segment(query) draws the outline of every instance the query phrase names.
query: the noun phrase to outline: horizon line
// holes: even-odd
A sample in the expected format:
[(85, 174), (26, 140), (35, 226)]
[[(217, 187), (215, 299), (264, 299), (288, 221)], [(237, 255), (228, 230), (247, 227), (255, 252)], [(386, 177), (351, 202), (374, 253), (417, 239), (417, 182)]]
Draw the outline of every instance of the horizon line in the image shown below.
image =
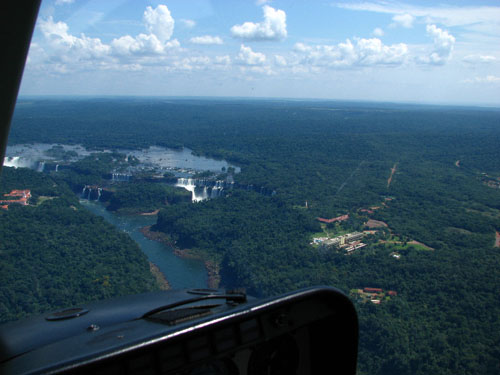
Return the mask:
[(396, 101), (386, 100), (360, 99), (315, 98), (289, 97), (270, 97), (260, 96), (256, 97), (246, 96), (215, 96), (173, 95), (162, 95), (102, 94), (19, 94), (16, 101), (23, 100), (38, 98), (57, 99), (129, 99), (158, 99), (181, 100), (226, 100), (255, 101), (272, 101), (333, 102), (349, 103), (372, 104), (384, 104), (421, 106), (448, 107), (458, 107), (500, 109), (500, 104), (494, 103), (477, 103), (455, 102)]

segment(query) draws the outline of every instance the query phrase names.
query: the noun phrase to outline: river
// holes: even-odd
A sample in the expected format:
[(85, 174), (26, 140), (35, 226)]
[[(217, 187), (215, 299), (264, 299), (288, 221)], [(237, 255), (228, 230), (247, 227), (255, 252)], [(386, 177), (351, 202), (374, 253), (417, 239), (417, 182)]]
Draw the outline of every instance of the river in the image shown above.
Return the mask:
[[(139, 171), (154, 171), (158, 173), (169, 171), (181, 172), (178, 177), (188, 177), (191, 173), (207, 171), (219, 172), (226, 170), (230, 167), (234, 169), (235, 173), (240, 173), (240, 168), (223, 160), (218, 160), (195, 155), (190, 148), (172, 149), (156, 146), (151, 146), (146, 149), (137, 150), (117, 149), (117, 152), (137, 159), (139, 164), (129, 168), (128, 173), (133, 174)], [(35, 144), (19, 144), (7, 146), (3, 165), (11, 167), (27, 167), (43, 172), (45, 163), (60, 164), (67, 164), (81, 159), (96, 151), (86, 149), (80, 145), (50, 144), (37, 143)], [(109, 150), (104, 150), (100, 152), (112, 152)], [(63, 155), (69, 159), (61, 158)]]
[[(121, 215), (107, 211), (101, 203), (95, 201), (81, 200), (81, 204), (93, 213), (102, 217), (120, 230), (127, 232), (143, 251), (150, 262), (154, 263), (164, 275), (173, 289), (186, 288), (207, 288), (208, 274), (203, 261), (199, 260), (181, 258), (175, 255), (170, 247), (147, 238), (140, 232), (140, 228), (154, 224), (157, 216)], [(225, 171), (232, 167), (235, 173), (240, 173), (240, 168), (230, 164), (223, 160), (217, 160), (195, 155), (190, 149), (186, 148), (175, 150), (156, 146), (152, 146), (146, 149), (138, 150), (116, 150), (120, 153), (135, 158), (138, 162), (124, 171), (117, 171), (118, 180), (122, 177), (129, 177), (139, 172), (148, 171), (152, 173), (162, 174), (166, 172), (172, 173), (179, 178), (178, 186), (190, 191), (194, 202), (212, 197), (221, 190), (218, 186), (212, 188), (209, 196), (207, 186), (196, 189), (194, 185), (189, 183), (191, 176), (198, 172), (210, 171), (215, 173)], [(80, 145), (46, 144), (20, 144), (8, 146), (4, 160), (4, 165), (12, 167), (26, 167), (34, 169), (40, 172), (57, 172), (59, 166), (67, 165), (91, 154), (93, 150), (87, 150)], [(114, 178), (115, 171), (110, 171)]]
[(93, 213), (102, 217), (107, 221), (119, 229), (129, 234), (131, 238), (135, 241), (146, 255), (149, 261), (155, 264), (165, 276), (169, 283), (172, 289), (189, 288), (207, 288), (208, 275), (203, 262), (199, 260), (181, 258), (175, 255), (172, 248), (156, 241), (151, 240), (147, 238), (140, 232), (140, 228), (151, 225), (156, 223), (156, 216), (126, 215), (120, 215), (107, 211), (103, 205), (95, 201), (81, 200), (80, 203)]

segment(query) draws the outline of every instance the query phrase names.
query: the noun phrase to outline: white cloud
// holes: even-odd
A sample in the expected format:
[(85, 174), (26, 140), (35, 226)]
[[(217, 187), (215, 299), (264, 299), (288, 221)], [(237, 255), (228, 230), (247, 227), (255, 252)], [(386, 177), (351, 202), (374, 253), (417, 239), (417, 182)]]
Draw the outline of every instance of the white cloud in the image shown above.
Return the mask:
[(277, 10), (267, 5), (263, 7), (264, 18), (263, 22), (258, 23), (246, 22), (241, 25), (234, 25), (231, 29), (231, 34), (235, 37), (247, 40), (280, 40), (287, 37), (286, 18), (286, 13), (282, 10)]
[(358, 11), (366, 11), (396, 15), (402, 15), (407, 14), (416, 18), (420, 18), (428, 23), (439, 23), (449, 27), (461, 26), (474, 32), (487, 33), (491, 35), (498, 35), (498, 29), (500, 25), (500, 6), (450, 6), (446, 5), (426, 6), (420, 6), (405, 4), (401, 2), (391, 1), (383, 1), (375, 2), (366, 1), (364, 2), (354, 2), (336, 3), (335, 5), (341, 8)]
[(280, 55), (275, 55), (274, 57), (276, 65), (284, 67), (285, 66), (287, 66), (287, 63), (286, 58)]
[(383, 29), (376, 27), (378, 28), (375, 28), (372, 32), (372, 34), (376, 37), (381, 37), (385, 34), (384, 33)]
[(230, 69), (231, 65), (231, 58), (226, 55), (222, 56), (216, 56), (213, 58), (206, 56), (195, 56), (187, 57), (173, 61), (170, 65), (165, 67), (167, 71), (175, 72), (179, 70), (184, 71), (192, 72), (193, 71), (226, 70)]
[(115, 39), (111, 43), (113, 54), (122, 56), (127, 55), (161, 55), (170, 49), (180, 48), (180, 44), (177, 39), (170, 40), (173, 33), (175, 21), (166, 5), (159, 5), (154, 9), (150, 6), (147, 7), (143, 15), (143, 20), (146, 28), (150, 34), (140, 34), (135, 37), (128, 35)]
[(170, 39), (173, 33), (174, 27), (174, 20), (171, 15), (169, 10), (166, 5), (162, 5), (160, 4), (154, 9), (150, 6), (147, 7), (144, 13), (144, 20), (146, 28), (150, 33), (155, 35), (161, 42), (165, 42)]
[(355, 49), (360, 63), (362, 65), (396, 64), (401, 64), (408, 52), (408, 49), (406, 45), (402, 43), (389, 46), (383, 44), (380, 39), (376, 38), (366, 39), (361, 39), (357, 40), (357, 44)]
[(209, 57), (205, 56), (198, 56), (194, 57), (187, 57), (173, 63), (173, 67), (178, 69), (187, 71), (200, 70), (204, 70), (211, 65), (212, 61)]
[(478, 83), (488, 83), (499, 84), (500, 82), (500, 77), (499, 77), (492, 75), (487, 75), (489, 76), (481, 77), (476, 77), (472, 79), (468, 79), (461, 82), (466, 83), (471, 83), (469, 84)]
[(112, 52), (118, 55), (144, 55), (155, 54), (160, 55), (165, 53), (167, 49), (180, 48), (180, 43), (176, 39), (163, 43), (153, 34), (146, 35), (142, 33), (135, 37), (135, 38), (128, 35), (115, 39), (111, 42)]
[(57, 5), (70, 4), (74, 2), (74, 0), (56, 0), (55, 3)]
[(439, 28), (434, 25), (427, 25), (426, 30), (428, 35), (433, 38), (433, 51), (427, 56), (418, 58), (419, 62), (435, 65), (442, 65), (450, 60), (453, 49), (454, 49), (455, 39), (452, 35), (445, 31)]
[(491, 63), (497, 60), (496, 57), (488, 55), (468, 55), (462, 58), (463, 61), (470, 64), (483, 63), (481, 64), (487, 63)]
[(310, 52), (313, 48), (304, 44), (300, 42), (299, 42), (294, 45), (294, 50), (298, 52)]
[(408, 54), (408, 48), (406, 44), (402, 43), (388, 46), (383, 44), (379, 38), (373, 38), (367, 39), (361, 38), (355, 40), (355, 45), (348, 39), (343, 43), (339, 43), (336, 45), (328, 45), (308, 46), (302, 43), (298, 43), (294, 46), (294, 50), (303, 55), (300, 63), (313, 66), (321, 66), (333, 68), (345, 68), (359, 66), (388, 65), (400, 65), (405, 62)]
[(494, 83), (500, 83), (500, 77), (495, 76), (491, 75), (489, 75), (485, 77), (485, 81), (487, 82)]
[(33, 41), (30, 45), (28, 54), (26, 64), (31, 66), (37, 68), (43, 63), (43, 61), (47, 59), (47, 54), (45, 50), (37, 43)]
[(167, 50), (181, 48), (178, 39), (170, 40), (173, 33), (175, 22), (168, 9), (165, 5), (159, 5), (154, 9), (148, 5), (143, 16), (143, 20), (146, 28), (150, 34), (140, 34), (135, 37), (127, 35), (112, 40), (111, 45), (113, 54), (122, 56), (129, 55), (160, 55), (165, 54)]
[(495, 76), (491, 75), (489, 75), (485, 77), (485, 81), (487, 82), (494, 83), (500, 83), (500, 77)]
[[(143, 63), (151, 65), (164, 63), (163, 57), (170, 50), (180, 50), (180, 42), (176, 39), (170, 40), (173, 31), (174, 21), (165, 5), (160, 5), (156, 8), (147, 7), (143, 18), (145, 27), (150, 34), (141, 33), (136, 36), (125, 35), (114, 39), (108, 44), (104, 43), (98, 38), (91, 38), (82, 33), (78, 36), (72, 35), (67, 24), (61, 21), (56, 22), (50, 17), (39, 22), (39, 27), (46, 41), (42, 46), (38, 45), (36, 56), (38, 64), (47, 64), (47, 68), (52, 66), (55, 72), (65, 72), (74, 70), (95, 69), (99, 70), (108, 69), (122, 70), (118, 68), (121, 64), (128, 70), (138, 70), (137, 63)], [(73, 64), (70, 66), (58, 66), (62, 64)]]
[(211, 59), (209, 57), (205, 56), (198, 56), (194, 57), (190, 57), (189, 60), (192, 63), (198, 65), (203, 65), (205, 66), (210, 64), (211, 63)]
[(223, 40), (218, 36), (215, 36), (206, 35), (202, 36), (192, 37), (190, 40), (191, 43), (205, 45), (210, 45), (215, 44), (219, 45), (223, 44)]
[(218, 65), (229, 65), (231, 64), (231, 60), (230, 56), (226, 55), (222, 56), (216, 56), (214, 60), (214, 63)]
[(406, 13), (402, 14), (397, 14), (392, 17), (392, 19), (394, 22), (393, 26), (401, 26), (405, 28), (412, 28), (413, 26), (413, 22), (415, 21), (415, 17), (410, 14)]
[(242, 67), (241, 70), (247, 72), (260, 74), (259, 75), (265, 74), (266, 75), (272, 75), (276, 73), (270, 68), (272, 67), (265, 65), (267, 66), (258, 66)]
[(68, 33), (68, 25), (62, 21), (54, 22), (52, 17), (50, 17), (46, 20), (40, 20), (40, 29), (52, 48), (57, 52), (57, 58), (65, 62), (105, 57), (110, 51), (110, 47), (107, 45), (102, 43), (99, 38), (91, 38), (82, 33), (79, 38)]
[(181, 19), (180, 22), (187, 28), (193, 28), (196, 24), (197, 23), (193, 20), (187, 19)]
[(266, 57), (263, 53), (257, 52), (253, 52), (251, 48), (246, 46), (242, 44), (240, 48), (240, 53), (238, 54), (237, 61), (241, 64), (245, 65), (256, 66), (263, 65), (266, 61)]

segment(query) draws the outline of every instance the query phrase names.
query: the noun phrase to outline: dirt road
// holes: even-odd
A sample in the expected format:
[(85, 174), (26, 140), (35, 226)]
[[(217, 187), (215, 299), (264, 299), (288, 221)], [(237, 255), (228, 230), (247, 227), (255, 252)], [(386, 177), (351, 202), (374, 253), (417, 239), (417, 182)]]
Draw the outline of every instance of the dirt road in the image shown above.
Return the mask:
[(389, 178), (388, 179), (387, 184), (387, 188), (389, 188), (392, 181), (393, 176), (396, 171), (397, 167), (397, 163), (395, 163), (393, 167), (392, 169), (391, 167), (391, 173)]

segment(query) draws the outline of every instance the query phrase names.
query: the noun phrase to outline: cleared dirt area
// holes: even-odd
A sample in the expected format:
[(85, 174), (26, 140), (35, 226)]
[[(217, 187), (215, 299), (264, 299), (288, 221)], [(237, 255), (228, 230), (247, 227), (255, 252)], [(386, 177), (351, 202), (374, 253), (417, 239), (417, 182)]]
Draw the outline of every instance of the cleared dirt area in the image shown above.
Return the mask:
[(500, 232), (496, 231), (495, 237), (496, 235), (495, 243), (495, 247), (500, 247)]
[(155, 210), (151, 212), (146, 212), (140, 213), (140, 215), (145, 216), (153, 216), (158, 214), (160, 210), (161, 209), (156, 209), (158, 210)]
[(364, 224), (369, 228), (375, 228), (388, 227), (388, 226), (385, 222), (371, 219), (370, 219)]
[(406, 247), (412, 245), (416, 246), (418, 248), (426, 250), (434, 250), (434, 248), (428, 246), (418, 241), (414, 240), (406, 242), (406, 245), (403, 241), (389, 240), (379, 240), (379, 243), (389, 244), (396, 245), (404, 245), (404, 247)]
[(426, 245), (425, 244), (415, 240), (411, 240), (413, 241), (406, 242), (411, 245), (411, 244), (420, 246), (428, 250), (433, 250), (435, 249), (431, 247)]

